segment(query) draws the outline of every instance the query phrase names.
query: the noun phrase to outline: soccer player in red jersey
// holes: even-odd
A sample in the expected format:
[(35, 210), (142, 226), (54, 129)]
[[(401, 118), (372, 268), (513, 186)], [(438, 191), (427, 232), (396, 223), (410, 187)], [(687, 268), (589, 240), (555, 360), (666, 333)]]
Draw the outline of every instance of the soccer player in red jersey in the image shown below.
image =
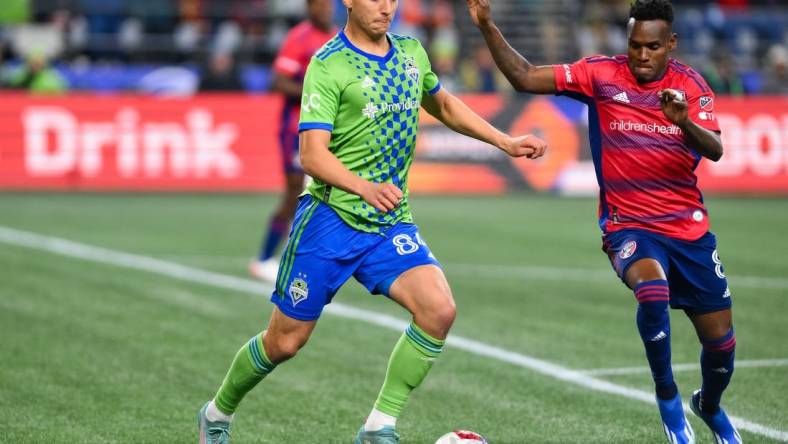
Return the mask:
[(693, 324), (702, 345), (701, 358), (702, 387), (691, 396), (690, 407), (709, 426), (718, 442), (738, 443), (742, 440), (719, 403), (733, 373), (735, 341), (732, 319), (730, 293), (694, 171), (703, 157), (717, 162), (723, 153), (718, 123), (714, 114), (714, 94), (699, 73), (669, 56), (678, 42), (672, 30), (673, 10), (669, 0), (637, 0), (632, 5), (628, 30), (628, 54), (611, 57), (588, 57), (569, 65), (533, 66), (507, 43), (492, 19), (489, 0), (467, 0), (471, 17), (482, 33), (499, 68), (518, 92), (565, 95), (586, 103), (589, 108), (590, 145), (600, 191), (599, 225), (603, 233), (603, 247), (620, 279), (634, 292), (638, 304), (637, 324), (655, 384), (656, 398), (666, 435), (671, 443), (693, 443), (694, 434), (685, 416), (670, 364), (670, 328), (668, 307), (684, 310)]
[(304, 173), (299, 161), (298, 140), (298, 126), (302, 94), (302, 85), (308, 64), (313, 54), (335, 35), (337, 31), (332, 21), (333, 15), (333, 0), (307, 0), (308, 18), (289, 31), (273, 65), (272, 89), (283, 94), (285, 98), (280, 131), (280, 145), (286, 182), (286, 188), (278, 208), (272, 218), (258, 254), (249, 264), (250, 273), (255, 277), (264, 281), (275, 282), (278, 270), (278, 260), (274, 255), (282, 239), (286, 235), (295, 212), (298, 198), (304, 187)]

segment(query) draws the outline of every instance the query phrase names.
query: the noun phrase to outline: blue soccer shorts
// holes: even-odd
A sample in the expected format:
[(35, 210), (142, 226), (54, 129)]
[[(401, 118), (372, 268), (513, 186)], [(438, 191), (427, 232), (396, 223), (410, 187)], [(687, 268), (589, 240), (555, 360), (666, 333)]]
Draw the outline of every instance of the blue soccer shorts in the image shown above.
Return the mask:
[(303, 174), (303, 170), (300, 163), (299, 144), (299, 136), (297, 132), (282, 130), (280, 134), (280, 148), (284, 170), (285, 174)]
[(626, 229), (606, 234), (603, 239), (603, 249), (608, 255), (615, 271), (623, 282), (628, 267), (640, 259), (649, 258), (657, 260), (661, 265), (667, 277), (670, 294), (670, 307), (678, 309), (682, 309), (691, 314), (701, 314), (730, 308), (732, 304), (730, 292), (722, 263), (717, 252), (716, 238), (710, 231), (696, 241), (684, 241), (644, 230)]
[(286, 316), (300, 320), (314, 320), (319, 318), (325, 305), (330, 302), (340, 287), (352, 276), (374, 294), (389, 295), (389, 289), (394, 280), (404, 272), (418, 266), (430, 264), (440, 266), (419, 234), (417, 226), (411, 223), (399, 223), (390, 227), (381, 234), (363, 232), (348, 226), (330, 206), (309, 194), (300, 199), (288, 242), (282, 257), (275, 287), (271, 300)]

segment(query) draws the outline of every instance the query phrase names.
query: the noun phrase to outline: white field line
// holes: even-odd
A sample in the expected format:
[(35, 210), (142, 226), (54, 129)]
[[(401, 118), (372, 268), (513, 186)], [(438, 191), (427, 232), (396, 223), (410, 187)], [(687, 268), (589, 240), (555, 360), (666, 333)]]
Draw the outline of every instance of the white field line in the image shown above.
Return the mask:
[[(190, 282), (199, 283), (219, 288), (255, 294), (271, 291), (271, 287), (253, 281), (198, 269), (149, 257), (121, 252), (0, 226), (0, 242), (45, 251), (59, 255), (91, 261), (105, 265), (111, 265), (154, 273)], [(516, 365), (556, 379), (605, 393), (613, 394), (655, 405), (654, 395), (648, 392), (611, 383), (553, 363), (466, 338), (450, 335), (446, 342), (451, 346), (473, 354)], [(399, 331), (405, 328), (408, 322), (394, 317), (356, 308), (336, 302), (327, 306), (325, 311), (332, 315), (353, 319)], [(788, 443), (788, 432), (761, 425), (742, 418), (731, 416), (731, 420), (740, 429)], [(689, 407), (685, 402), (684, 409), (689, 413)]]
[[(650, 374), (650, 368), (646, 366), (639, 366), (635, 367), (606, 368), (600, 369), (578, 370), (580, 372), (589, 376), (606, 376), (621, 375), (644, 374)], [(735, 362), (735, 368), (781, 367), (788, 366), (788, 359), (749, 360), (737, 360)], [(700, 370), (699, 364), (694, 364), (688, 363), (686, 364), (673, 364), (672, 368), (674, 372), (691, 371), (696, 371)]]
[[(551, 281), (567, 281), (589, 283), (614, 284), (619, 281), (612, 268), (602, 269), (596, 268), (548, 267), (517, 265), (473, 264), (448, 262), (442, 264), (448, 272), (462, 276), (496, 278), (503, 277), (507, 278), (532, 279)], [(760, 276), (736, 275), (729, 275), (728, 279), (733, 287), (765, 289), (788, 289), (788, 278)], [(206, 264), (225, 263), (229, 260), (240, 262), (248, 261), (249, 257), (230, 255), (221, 256), (164, 254), (169, 260), (180, 260), (201, 262)]]

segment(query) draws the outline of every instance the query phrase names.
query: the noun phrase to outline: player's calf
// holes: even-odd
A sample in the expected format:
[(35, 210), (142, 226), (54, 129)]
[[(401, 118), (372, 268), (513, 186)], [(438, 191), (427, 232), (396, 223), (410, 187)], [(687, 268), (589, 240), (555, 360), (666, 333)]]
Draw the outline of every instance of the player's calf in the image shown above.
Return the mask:
[(678, 391), (674, 381), (671, 365), (670, 322), (668, 310), (669, 304), (669, 288), (666, 280), (653, 280), (639, 283), (634, 290), (635, 296), (638, 302), (637, 319), (638, 329), (645, 348), (646, 354), (655, 384), (656, 393), (658, 398), (664, 400), (671, 400), (677, 395)]
[(712, 340), (701, 338), (702, 349), (701, 357), (702, 387), (699, 402), (699, 409), (702, 413), (714, 415), (719, 409), (722, 393), (727, 387), (731, 379), (734, 369), (734, 361), (736, 341), (733, 327), (723, 337)]
[(712, 340), (700, 337), (703, 348), (701, 354), (702, 388), (693, 394), (690, 404), (692, 411), (705, 422), (712, 432), (717, 443), (741, 443), (742, 439), (725, 412), (720, 406), (721, 395), (727, 387), (734, 371), (734, 361), (736, 340), (733, 327), (726, 334), (719, 338)]

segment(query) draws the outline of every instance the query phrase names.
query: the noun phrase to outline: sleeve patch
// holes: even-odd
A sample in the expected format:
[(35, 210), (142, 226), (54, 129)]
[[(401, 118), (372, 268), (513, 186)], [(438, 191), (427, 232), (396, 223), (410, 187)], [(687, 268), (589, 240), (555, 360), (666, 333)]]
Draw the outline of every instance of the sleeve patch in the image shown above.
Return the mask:
[(710, 112), (713, 111), (713, 98), (710, 96), (702, 96), (699, 100), (699, 105), (701, 109), (701, 110)]

